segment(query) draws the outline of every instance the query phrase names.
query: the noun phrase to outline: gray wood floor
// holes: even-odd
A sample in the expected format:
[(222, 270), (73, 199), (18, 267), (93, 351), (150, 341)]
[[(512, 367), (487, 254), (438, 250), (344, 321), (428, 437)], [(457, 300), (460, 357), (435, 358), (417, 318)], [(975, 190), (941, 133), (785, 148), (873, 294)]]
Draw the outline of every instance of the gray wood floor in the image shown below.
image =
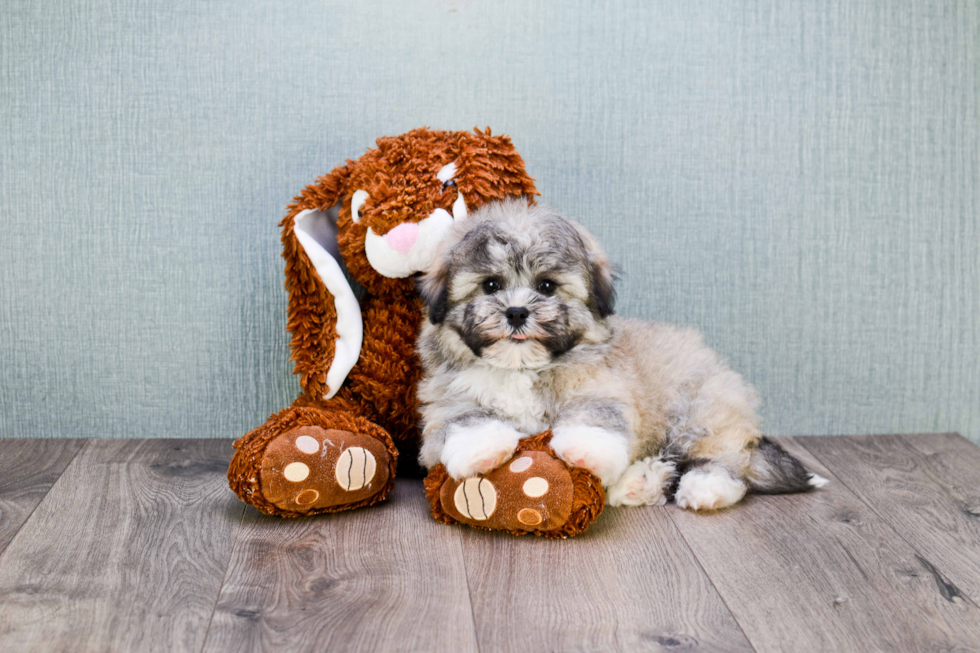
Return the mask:
[(697, 515), (670, 506), (608, 510), (587, 534), (564, 542), (516, 538), (435, 524), (428, 515), (419, 481), (401, 480), (392, 499), (380, 506), (333, 516), (289, 520), (267, 517), (241, 504), (226, 487), (225, 470), (232, 451), (229, 440), (0, 440), (0, 651), (520, 651), (980, 651), (980, 449), (955, 434), (784, 439), (780, 442), (833, 484), (809, 495), (755, 497), (716, 515)]

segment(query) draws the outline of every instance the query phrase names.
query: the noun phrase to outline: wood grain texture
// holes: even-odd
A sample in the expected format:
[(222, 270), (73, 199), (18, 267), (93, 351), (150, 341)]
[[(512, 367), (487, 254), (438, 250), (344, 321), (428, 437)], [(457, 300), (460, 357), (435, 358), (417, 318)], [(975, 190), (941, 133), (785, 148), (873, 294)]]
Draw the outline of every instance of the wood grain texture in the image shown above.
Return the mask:
[(251, 651), (266, 650), (637, 651), (890, 651), (976, 650), (980, 641), (980, 609), (976, 606), (980, 464), (979, 450), (956, 435), (779, 440), (810, 467), (833, 481), (825, 490), (803, 495), (754, 497), (717, 515), (699, 515), (671, 507), (610, 509), (583, 537), (556, 542), (506, 536), (435, 524), (429, 517), (419, 481), (400, 479), (392, 500), (375, 508), (312, 519), (282, 520), (247, 511), (227, 488), (224, 474), (231, 451), (228, 440), (0, 441), (0, 528), (19, 519), (23, 525), (0, 555), (0, 651)]
[(823, 490), (806, 494), (775, 496), (752, 496), (731, 509), (708, 516), (675, 509), (669, 513), (757, 651), (906, 651), (973, 650), (980, 641), (980, 609), (967, 599), (949, 596), (938, 588), (933, 575), (936, 565), (910, 546), (897, 533), (808, 452), (788, 438), (779, 441), (811, 469), (833, 481)]
[(26, 439), (0, 439), (0, 555), (4, 550), (84, 444), (85, 440), (77, 439), (42, 440)]
[(0, 625), (0, 651), (200, 651), (243, 512), (243, 505), (228, 491), (225, 474), (231, 451), (230, 440), (92, 440), (71, 463), (0, 559), (0, 594), (3, 598)]
[(460, 653), (477, 650), (458, 531), (433, 522), (427, 511), (421, 481), (401, 478), (390, 500), (370, 508), (312, 518), (285, 519), (263, 515), (248, 508), (205, 646), (206, 651), (320, 650), (325, 651), (451, 651)]
[(662, 507), (639, 508), (608, 508), (594, 527), (579, 537), (558, 542), (529, 537), (517, 538), (461, 528), (473, 610), (481, 651), (751, 651), (750, 645)]
[(800, 439), (800, 443), (824, 463), (834, 469), (839, 479), (926, 558), (934, 562), (936, 571), (932, 571), (938, 587), (952, 598), (962, 594), (980, 605), (980, 449), (957, 434), (924, 434), (903, 436), (813, 437)]

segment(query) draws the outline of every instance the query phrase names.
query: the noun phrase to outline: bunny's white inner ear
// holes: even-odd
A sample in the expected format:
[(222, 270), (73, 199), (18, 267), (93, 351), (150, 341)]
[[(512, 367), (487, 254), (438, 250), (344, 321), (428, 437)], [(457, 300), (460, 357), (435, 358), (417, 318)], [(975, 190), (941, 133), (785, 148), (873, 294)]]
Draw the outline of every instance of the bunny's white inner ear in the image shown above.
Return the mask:
[(359, 358), (363, 337), (363, 322), (359, 303), (338, 262), (332, 252), (340, 253), (336, 241), (337, 230), (326, 211), (304, 210), (294, 218), (294, 232), (320, 278), (333, 297), (337, 319), (334, 357), (327, 374), (328, 393), (322, 398), (328, 399), (334, 396)]

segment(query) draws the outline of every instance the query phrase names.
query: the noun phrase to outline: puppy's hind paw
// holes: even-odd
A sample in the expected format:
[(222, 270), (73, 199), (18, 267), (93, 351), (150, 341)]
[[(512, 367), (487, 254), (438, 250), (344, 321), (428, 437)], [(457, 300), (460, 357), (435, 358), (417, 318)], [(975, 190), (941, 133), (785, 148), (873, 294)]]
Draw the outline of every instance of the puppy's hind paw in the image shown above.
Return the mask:
[(607, 503), (612, 506), (664, 505), (667, 500), (665, 491), (674, 477), (675, 471), (674, 463), (664, 461), (658, 457), (649, 457), (632, 464), (615, 484), (607, 489)]
[(675, 494), (675, 502), (679, 507), (694, 510), (717, 510), (733, 505), (742, 499), (746, 493), (747, 487), (744, 482), (732, 477), (725, 469), (693, 469), (682, 476)]

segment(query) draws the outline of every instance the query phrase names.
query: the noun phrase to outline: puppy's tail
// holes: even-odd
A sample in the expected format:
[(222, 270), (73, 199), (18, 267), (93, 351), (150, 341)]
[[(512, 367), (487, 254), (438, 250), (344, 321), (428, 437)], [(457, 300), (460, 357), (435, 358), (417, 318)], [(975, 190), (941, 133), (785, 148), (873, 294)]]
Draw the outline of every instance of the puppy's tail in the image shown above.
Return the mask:
[(755, 493), (770, 494), (777, 494), (809, 491), (826, 485), (829, 481), (821, 476), (808, 472), (800, 462), (788, 453), (780, 445), (763, 436), (752, 453), (750, 461), (750, 486)]

